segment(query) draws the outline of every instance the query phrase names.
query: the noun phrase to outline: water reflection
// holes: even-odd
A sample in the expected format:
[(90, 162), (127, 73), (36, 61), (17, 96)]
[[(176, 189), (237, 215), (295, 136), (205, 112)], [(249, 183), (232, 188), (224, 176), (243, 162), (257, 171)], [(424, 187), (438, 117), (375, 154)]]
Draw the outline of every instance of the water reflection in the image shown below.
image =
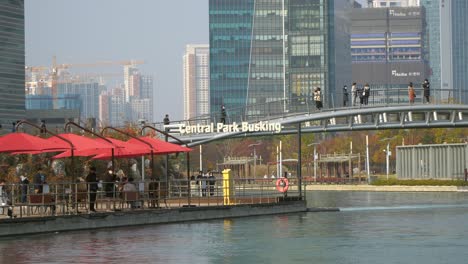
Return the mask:
[(120, 263), (124, 262), (141, 263), (328, 263), (465, 263), (468, 256), (468, 224), (468, 199), (467, 194), (451, 193), (378, 193), (356, 192), (314, 192), (307, 195), (310, 206), (330, 206), (347, 207), (343, 212), (311, 213), (242, 218), (173, 224), (50, 234), (0, 239), (0, 263)]

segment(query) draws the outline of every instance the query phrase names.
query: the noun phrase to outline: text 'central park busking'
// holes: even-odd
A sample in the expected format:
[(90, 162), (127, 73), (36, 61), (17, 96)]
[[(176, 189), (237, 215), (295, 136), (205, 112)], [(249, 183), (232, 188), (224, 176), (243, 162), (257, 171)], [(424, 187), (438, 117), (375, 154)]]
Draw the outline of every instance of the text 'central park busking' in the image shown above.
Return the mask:
[(212, 123), (205, 125), (200, 124), (194, 125), (188, 125), (180, 124), (178, 128), (181, 134), (209, 133), (215, 133), (238, 132), (273, 132), (277, 133), (281, 132), (281, 128), (282, 128), (280, 123), (274, 123), (259, 121), (261, 122), (251, 124), (247, 122), (243, 122), (239, 123), (234, 122), (231, 124), (216, 123)]

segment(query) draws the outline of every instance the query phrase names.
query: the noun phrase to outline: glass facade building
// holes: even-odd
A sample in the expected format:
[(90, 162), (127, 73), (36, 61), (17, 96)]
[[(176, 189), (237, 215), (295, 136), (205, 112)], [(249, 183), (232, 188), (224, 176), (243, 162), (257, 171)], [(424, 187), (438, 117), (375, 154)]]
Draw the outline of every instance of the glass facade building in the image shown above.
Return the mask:
[(244, 113), (250, 116), (264, 116), (271, 113), (299, 111), (312, 100), (312, 92), (315, 87), (321, 87), (324, 95), (324, 104), (332, 107), (335, 87), (350, 83), (351, 76), (349, 48), (349, 13), (352, 3), (346, 0), (329, 1), (323, 0), (209, 0), (210, 59), (210, 95), (211, 113), (219, 113), (223, 104), (228, 110), (228, 116)]
[(432, 89), (442, 89), (443, 92), (433, 94), (439, 97), (443, 100), (451, 100), (462, 103), (468, 104), (468, 29), (467, 25), (468, 21), (466, 14), (468, 11), (468, 1), (462, 0), (454, 0), (450, 1), (442, 0), (421, 0), (420, 3), (426, 10), (426, 33), (428, 37), (428, 52), (427, 56), (430, 64), (430, 79)]
[(451, 18), (452, 26), (452, 36), (453, 68), (452, 66), (453, 74), (453, 80), (454, 98), (460, 98), (460, 102), (468, 105), (468, 18), (467, 14), (468, 10), (468, 1), (464, 0), (452, 0), (452, 14)]
[(390, 8), (365, 8), (353, 9), (352, 16), (351, 43), (352, 67), (352, 77), (359, 87), (367, 83), (370, 85), (374, 101), (387, 102), (398, 102), (407, 100), (407, 88), (409, 83), (413, 82), (414, 86), (419, 89), (424, 79), (428, 77), (426, 54), (424, 25), (425, 13), (421, 7), (394, 7)]
[(5, 125), (6, 124), (11, 125), (11, 123), (25, 118), (25, 41), (24, 18), (24, 0), (0, 0), (0, 92), (0, 124)]
[[(99, 117), (99, 103), (100, 85), (96, 82), (87, 82), (83, 83), (59, 83), (57, 86), (57, 90), (58, 98), (68, 98), (71, 100), (60, 100), (60, 107), (65, 107), (69, 109), (68, 107), (72, 107), (72, 109), (77, 109), (74, 107), (80, 107), (80, 114), (81, 118), (85, 119), (90, 118), (95, 118)], [(77, 96), (79, 96), (79, 100), (77, 100)]]

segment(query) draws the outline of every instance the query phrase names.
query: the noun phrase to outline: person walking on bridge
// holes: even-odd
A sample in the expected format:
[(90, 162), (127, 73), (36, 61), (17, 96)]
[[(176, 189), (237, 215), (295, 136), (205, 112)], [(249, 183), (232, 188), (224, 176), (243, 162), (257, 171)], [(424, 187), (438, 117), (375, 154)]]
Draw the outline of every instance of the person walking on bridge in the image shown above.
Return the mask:
[(424, 98), (425, 98), (427, 103), (431, 102), (430, 101), (430, 84), (428, 80), (429, 79), (425, 79), (423, 85), (422, 84), (423, 88)]
[(316, 109), (319, 110), (321, 110), (322, 106), (323, 106), (322, 101), (321, 91), (320, 87), (316, 87), (314, 91), (314, 100), (316, 105)]
[(352, 85), (351, 89), (352, 97), (352, 106), (355, 106), (357, 97), (358, 97), (357, 85), (355, 81)]
[(343, 90), (343, 107), (346, 107), (347, 106), (348, 98), (348, 92), (347, 87), (348, 86), (344, 85)]
[(370, 87), (368, 83), (366, 83), (363, 90), (363, 101), (364, 105), (368, 105), (368, 102), (370, 94)]
[(410, 104), (414, 104), (415, 98), (416, 96), (415, 91), (413, 85), (412, 81), (411, 83), (410, 81), (408, 88), (408, 92), (409, 100)]

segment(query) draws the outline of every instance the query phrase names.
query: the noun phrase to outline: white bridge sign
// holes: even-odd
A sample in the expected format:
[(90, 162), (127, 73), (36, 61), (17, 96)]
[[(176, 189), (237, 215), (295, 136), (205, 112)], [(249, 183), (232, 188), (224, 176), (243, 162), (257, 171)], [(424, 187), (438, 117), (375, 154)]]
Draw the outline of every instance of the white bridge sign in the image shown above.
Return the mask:
[(179, 133), (182, 134), (190, 134), (213, 133), (241, 132), (272, 132), (277, 133), (281, 132), (282, 127), (280, 123), (269, 122), (259, 121), (261, 122), (253, 123), (244, 122), (238, 123), (234, 122), (231, 124), (216, 123), (212, 123), (205, 125), (200, 124), (194, 125), (189, 125), (181, 124), (175, 125), (170, 125), (170, 127), (174, 128), (174, 126), (178, 127)]

